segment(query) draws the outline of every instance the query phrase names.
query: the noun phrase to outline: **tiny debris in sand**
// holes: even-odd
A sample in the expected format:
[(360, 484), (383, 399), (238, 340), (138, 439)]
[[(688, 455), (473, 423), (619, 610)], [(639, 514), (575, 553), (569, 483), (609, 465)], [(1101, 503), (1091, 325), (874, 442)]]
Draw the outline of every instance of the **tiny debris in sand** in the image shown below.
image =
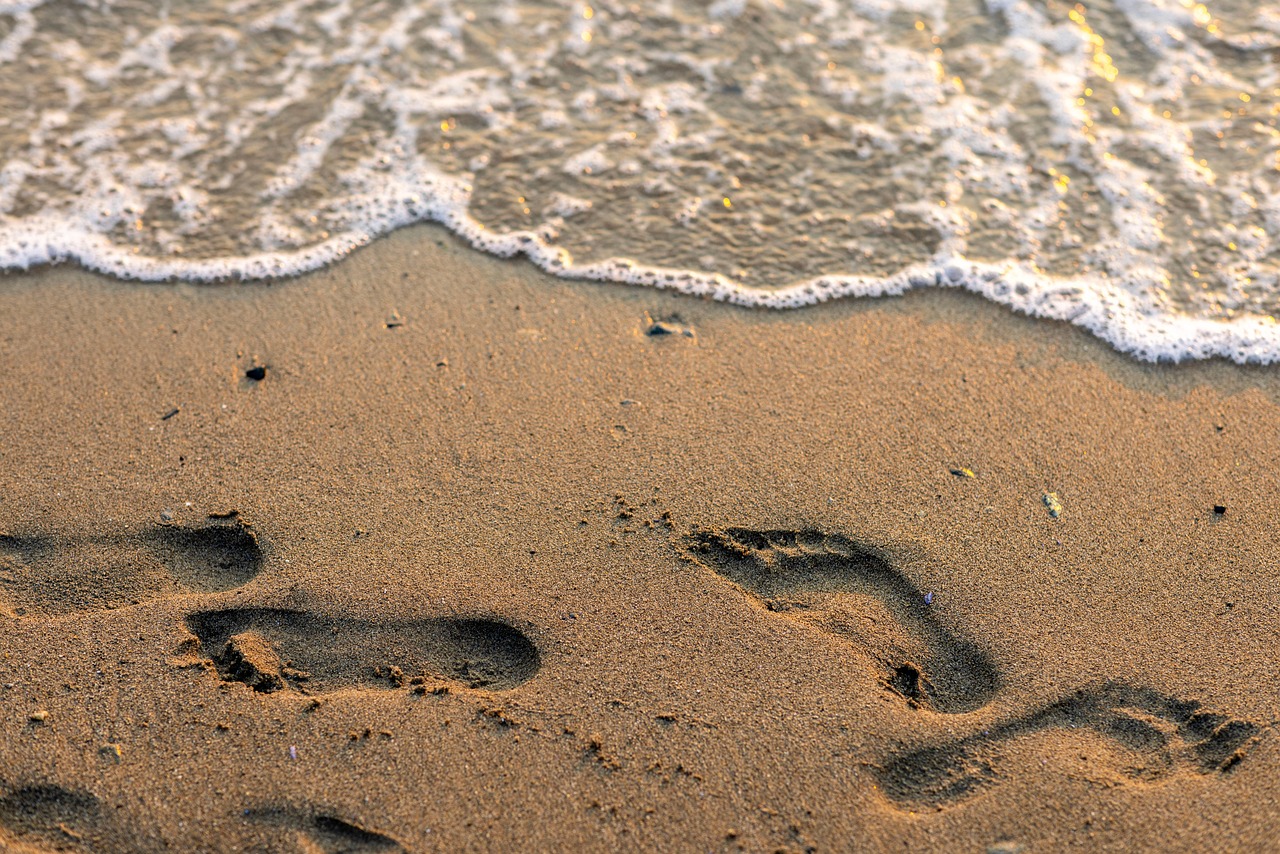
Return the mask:
[(108, 762), (115, 764), (119, 764), (122, 760), (122, 749), (120, 745), (115, 743), (108, 743), (100, 747), (98, 752), (101, 758)]
[(645, 317), (646, 322), (645, 335), (651, 337), (680, 336), (694, 339), (695, 335), (693, 328), (676, 315), (672, 315), (665, 319), (655, 319), (647, 313)]
[(1225, 505), (1214, 505), (1212, 509), (1215, 516), (1222, 516), (1226, 514), (1227, 509)]
[(1042, 501), (1047, 508), (1050, 516), (1055, 519), (1060, 517), (1064, 509), (1059, 497), (1056, 492), (1048, 492), (1042, 495)]
[(50, 713), (45, 710), (39, 710), (31, 713), (29, 716), (29, 720), (33, 723), (46, 723), (50, 717)]
[(267, 366), (255, 366), (245, 371), (245, 376), (249, 379), (258, 382), (264, 380), (267, 372)]
[(964, 468), (954, 468), (950, 469), (950, 473), (955, 476), (965, 478), (974, 479), (977, 477), (975, 472), (971, 469), (966, 467)]

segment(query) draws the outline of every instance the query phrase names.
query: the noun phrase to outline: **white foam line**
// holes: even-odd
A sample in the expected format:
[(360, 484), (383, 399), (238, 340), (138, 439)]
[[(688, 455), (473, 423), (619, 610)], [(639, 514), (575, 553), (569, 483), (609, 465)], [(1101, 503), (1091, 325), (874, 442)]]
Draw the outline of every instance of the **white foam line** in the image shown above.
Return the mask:
[(641, 265), (629, 259), (619, 258), (576, 265), (567, 251), (528, 231), (499, 234), (487, 229), (465, 211), (470, 189), (456, 179), (437, 175), (411, 189), (380, 199), (379, 230), (352, 230), (305, 249), (209, 259), (149, 258), (115, 245), (106, 236), (53, 217), (38, 217), (18, 222), (0, 220), (0, 270), (74, 261), (89, 269), (130, 280), (215, 282), (260, 280), (294, 276), (326, 266), (396, 228), (422, 222), (439, 222), (477, 248), (503, 258), (524, 255), (546, 273), (568, 279), (604, 281), (670, 290), (741, 306), (777, 310), (804, 308), (844, 298), (899, 295), (919, 287), (962, 288), (1031, 316), (1073, 323), (1139, 360), (1166, 362), (1222, 357), (1238, 363), (1280, 363), (1280, 325), (1270, 318), (1251, 317), (1224, 321), (1168, 315), (1143, 307), (1127, 288), (1094, 279), (1053, 279), (1013, 264), (983, 264), (955, 257), (912, 266), (886, 277), (825, 275), (778, 289), (755, 289), (718, 274)]

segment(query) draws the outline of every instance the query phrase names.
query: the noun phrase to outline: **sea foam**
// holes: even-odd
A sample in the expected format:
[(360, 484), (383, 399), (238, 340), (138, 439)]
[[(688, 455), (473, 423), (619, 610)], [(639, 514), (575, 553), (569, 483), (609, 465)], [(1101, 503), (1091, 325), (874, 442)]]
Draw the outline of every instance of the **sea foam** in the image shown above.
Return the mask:
[(1031, 315), (1076, 323), (1139, 359), (1168, 360), (1221, 356), (1240, 362), (1280, 362), (1280, 129), (1280, 6), (1235, 0), (1210, 7), (1187, 0), (1128, 0), (1075, 4), (1044, 0), (721, 0), (712, 4), (335, 0), (176, 2), (163, 7), (0, 1), (0, 270), (70, 260), (116, 276), (146, 280), (239, 280), (292, 275), (328, 264), (395, 228), (422, 221), (441, 223), (483, 252), (526, 257), (551, 274), (672, 289), (738, 304), (778, 309), (934, 286), (965, 288)]

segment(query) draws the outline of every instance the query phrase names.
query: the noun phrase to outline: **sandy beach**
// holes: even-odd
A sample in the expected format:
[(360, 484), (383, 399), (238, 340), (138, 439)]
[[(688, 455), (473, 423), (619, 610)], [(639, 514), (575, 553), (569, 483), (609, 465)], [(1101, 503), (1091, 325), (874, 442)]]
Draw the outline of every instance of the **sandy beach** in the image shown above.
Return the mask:
[(1280, 445), (1280, 380), (1274, 369), (1140, 364), (1070, 326), (1026, 319), (965, 293), (935, 292), (771, 314), (624, 286), (568, 282), (469, 250), (438, 227), (401, 230), (324, 271), (267, 285), (126, 284), (66, 266), (0, 278), (0, 851), (452, 851), (456, 850), (855, 851), (1268, 850), (1280, 836), (1280, 700), (1273, 690), (1280, 603), (1275, 511)]

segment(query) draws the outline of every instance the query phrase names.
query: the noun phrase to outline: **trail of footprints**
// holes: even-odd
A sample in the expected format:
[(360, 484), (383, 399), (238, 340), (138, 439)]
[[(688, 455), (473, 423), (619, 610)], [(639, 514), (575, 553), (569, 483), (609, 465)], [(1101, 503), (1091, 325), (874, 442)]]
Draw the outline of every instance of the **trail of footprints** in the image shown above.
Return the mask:
[[(731, 528), (724, 531), (696, 531), (688, 538), (688, 552), (695, 562), (727, 579), (771, 612), (809, 624), (862, 647), (880, 665), (882, 683), (914, 705), (947, 715), (980, 711), (995, 697), (1002, 683), (992, 660), (975, 644), (959, 636), (938, 619), (917, 587), (877, 552), (841, 536), (810, 530), (758, 530)], [(1262, 732), (1261, 726), (1202, 709), (1200, 703), (1163, 695), (1146, 687), (1111, 682), (1082, 689), (1049, 705), (995, 724), (978, 723), (971, 734), (892, 755), (877, 770), (881, 791), (899, 808), (952, 807), (999, 780), (1003, 749), (1015, 740), (1046, 731), (1088, 730), (1107, 739), (1134, 763), (1120, 770), (1135, 780), (1158, 780), (1179, 772), (1226, 774), (1244, 759)]]
[[(1001, 676), (988, 654), (940, 620), (919, 589), (879, 552), (839, 535), (810, 530), (732, 529), (691, 533), (687, 550), (694, 562), (727, 580), (772, 613), (810, 625), (861, 647), (877, 663), (883, 684), (913, 706), (949, 716), (981, 712), (1001, 690)], [(197, 610), (184, 618), (203, 663), (226, 681), (243, 683), (257, 692), (312, 694), (355, 689), (392, 689), (426, 677), (452, 680), (474, 688), (506, 691), (531, 679), (541, 666), (538, 647), (517, 628), (487, 617), (371, 621), (282, 608), (250, 607)], [(1111, 682), (1082, 689), (1051, 704), (994, 724), (977, 722), (969, 734), (891, 755), (876, 771), (883, 794), (899, 808), (952, 807), (1000, 780), (1003, 749), (1014, 740), (1053, 730), (1087, 730), (1107, 739), (1134, 761), (1123, 771), (1136, 780), (1157, 780), (1182, 771), (1225, 775), (1243, 760), (1261, 733), (1261, 727), (1143, 687)], [(243, 587), (261, 574), (266, 558), (253, 530), (234, 519), (215, 519), (201, 527), (160, 526), (137, 534), (80, 538), (0, 535), (0, 606), (15, 616), (53, 618), (77, 611), (114, 609), (178, 594), (214, 594)], [(92, 795), (49, 785), (16, 789), (0, 799), (0, 841), (8, 851), (93, 850), (112, 835), (111, 817)], [(330, 814), (287, 807), (262, 807), (244, 812), (245, 821), (292, 832), (308, 851), (404, 851), (397, 840)]]
[[(503, 621), (486, 617), (430, 617), (415, 619), (364, 620), (284, 608), (252, 607), (197, 610), (184, 619), (205, 665), (226, 681), (243, 683), (257, 692), (315, 694), (354, 689), (395, 689), (409, 683), (438, 678), (488, 690), (508, 690), (534, 677), (540, 666), (540, 651), (524, 633)], [(266, 555), (251, 529), (234, 518), (214, 518), (200, 527), (160, 526), (136, 533), (82, 537), (0, 534), (0, 611), (21, 619), (55, 619), (79, 612), (119, 609), (174, 595), (215, 594), (242, 588), (260, 575)], [(50, 785), (19, 787), (0, 799), (0, 852), (117, 851), (120, 837), (109, 813), (92, 794)], [(407, 850), (396, 839), (324, 811), (271, 806), (245, 810), (245, 822), (292, 835), (300, 850), (320, 852), (394, 852)]]
[[(537, 648), (521, 631), (499, 620), (484, 618), (425, 618), (413, 620), (368, 621), (286, 609), (235, 608), (194, 612), (185, 621), (206, 661), (226, 680), (242, 682), (263, 693), (282, 691), (321, 693), (351, 688), (395, 688), (408, 680), (429, 677), (457, 681), (474, 688), (509, 689), (530, 679), (541, 664)], [(200, 527), (160, 526), (137, 533), (80, 537), (0, 535), (0, 601), (17, 617), (58, 617), (79, 611), (116, 609), (178, 594), (212, 594), (241, 588), (261, 574), (266, 557), (252, 529), (237, 520), (215, 518)]]

